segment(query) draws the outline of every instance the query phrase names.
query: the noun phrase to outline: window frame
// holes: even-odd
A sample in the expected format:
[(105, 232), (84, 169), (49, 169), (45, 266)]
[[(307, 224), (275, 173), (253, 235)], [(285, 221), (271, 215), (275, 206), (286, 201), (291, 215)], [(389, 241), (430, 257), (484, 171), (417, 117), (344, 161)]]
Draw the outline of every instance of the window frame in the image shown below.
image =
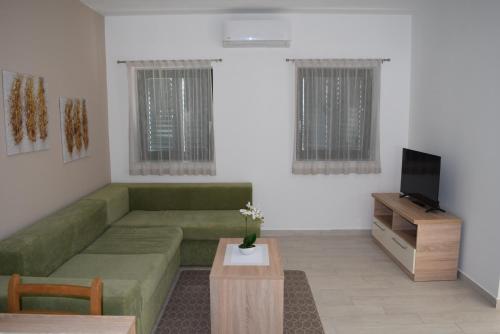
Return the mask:
[[(208, 127), (207, 132), (209, 143), (204, 144), (206, 147), (208, 158), (203, 160), (187, 160), (181, 157), (166, 160), (161, 158), (165, 155), (178, 155), (177, 150), (171, 148), (169, 152), (165, 149), (161, 150), (150, 150), (152, 138), (143, 133), (145, 126), (139, 126), (139, 135), (141, 142), (141, 146), (148, 149), (147, 155), (149, 156), (149, 160), (146, 156), (146, 152), (142, 151), (140, 159), (141, 162), (163, 162), (167, 161), (176, 162), (214, 162), (214, 154), (213, 121), (213, 69), (210, 67), (210, 79), (211, 83), (210, 92), (210, 105), (205, 108), (208, 108), (207, 113), (211, 116), (208, 122)], [(141, 115), (146, 114), (145, 112), (141, 112), (141, 105), (139, 101), (139, 71), (145, 71), (162, 70), (166, 72), (180, 71), (184, 71), (186, 72), (199, 70), (198, 68), (186, 69), (172, 68), (168, 67), (160, 68), (147, 67), (143, 68), (136, 68), (137, 88), (137, 99), (138, 101), (137, 110), (139, 114), (139, 122), (148, 122), (148, 120), (143, 120)], [(185, 127), (182, 125), (176, 124), (177, 130), (180, 134), (183, 143), (181, 145), (184, 152), (186, 151), (186, 140)], [(151, 77), (145, 77), (144, 81), (152, 79), (166, 79), (173, 78), (168, 76), (155, 78), (154, 75)], [(184, 118), (185, 111), (183, 111), (181, 117)], [(187, 94), (187, 90), (185, 99), (188, 99)], [(148, 127), (150, 131), (152, 131), (150, 127)], [(171, 113), (175, 114), (175, 111)]]
[[(303, 60), (297, 60), (295, 64), (295, 80), (294, 91), (295, 97), (294, 124), (295, 122), (292, 173), (296, 174), (344, 174), (355, 173), (360, 174), (381, 172), (380, 161), (379, 125), (378, 123), (380, 103), (380, 82), (381, 60)], [(318, 130), (317, 124), (306, 125), (307, 121), (312, 121), (320, 112), (321, 107), (324, 107), (325, 119), (331, 118), (335, 108), (332, 104), (326, 112), (326, 103), (322, 105), (316, 101), (312, 102), (313, 107), (321, 106), (314, 111), (303, 110), (308, 93), (306, 87), (308, 83), (303, 80), (309, 81), (318, 80), (315, 84), (325, 90), (325, 97), (320, 96), (321, 102), (328, 101), (328, 97), (332, 92), (332, 87), (327, 86), (327, 81), (338, 80), (343, 69), (347, 76), (352, 75), (350, 71), (361, 70), (366, 71), (363, 91), (364, 89), (372, 93), (370, 98), (363, 97), (363, 111), (359, 111), (364, 119), (360, 127), (361, 138), (360, 148), (349, 148), (347, 155), (345, 149), (340, 144), (328, 146), (327, 142), (332, 143), (333, 137), (328, 137), (330, 133), (334, 133), (332, 123), (325, 125), (325, 144), (315, 146), (312, 142), (305, 139), (308, 149), (304, 148), (304, 137), (307, 132), (306, 128)], [(349, 139), (348, 127), (350, 121), (346, 120), (342, 125), (342, 114), (339, 110), (337, 117), (337, 123), (343, 126), (341, 139), (345, 144)], [(319, 72), (317, 76), (312, 74), (308, 79), (304, 70), (308, 70), (312, 73)], [(352, 79), (345, 79), (344, 83), (336, 84), (342, 86), (349, 85)], [(340, 108), (349, 108), (352, 103), (348, 102)], [(349, 112), (342, 113), (349, 118)], [(354, 90), (358, 84), (355, 79)], [(369, 117), (365, 114), (369, 108)], [(371, 87), (366, 87), (369, 81)], [(335, 83), (331, 86), (335, 89)]]
[[(171, 175), (175, 176), (186, 175), (216, 175), (215, 141), (214, 130), (214, 106), (213, 73), (212, 60), (162, 60), (140, 61), (126, 61), (127, 68), (129, 99), (129, 127), (128, 131), (129, 137), (129, 175)], [(142, 138), (140, 118), (139, 111), (139, 103), (144, 103), (144, 97), (139, 96), (138, 87), (138, 74), (142, 70), (157, 70), (160, 69), (164, 70), (175, 69), (187, 70), (192, 69), (209, 70), (209, 72), (200, 72), (198, 78), (190, 83), (196, 93), (190, 101), (195, 111), (192, 115), (194, 122), (193, 127), (198, 134), (194, 142), (187, 146), (186, 156), (182, 156), (182, 160), (158, 160), (148, 159), (148, 156), (141, 153), (145, 149), (143, 145), (149, 138)], [(200, 159), (199, 146), (196, 146), (196, 140), (207, 136), (207, 146), (211, 149), (209, 158)], [(209, 89), (208, 94), (200, 93), (200, 85)], [(197, 130), (201, 128), (196, 124), (208, 124), (208, 128), (204, 125), (205, 133)], [(210, 105), (205, 113), (199, 106)], [(168, 158), (165, 154), (162, 158)], [(148, 150), (150, 145), (146, 145)]]

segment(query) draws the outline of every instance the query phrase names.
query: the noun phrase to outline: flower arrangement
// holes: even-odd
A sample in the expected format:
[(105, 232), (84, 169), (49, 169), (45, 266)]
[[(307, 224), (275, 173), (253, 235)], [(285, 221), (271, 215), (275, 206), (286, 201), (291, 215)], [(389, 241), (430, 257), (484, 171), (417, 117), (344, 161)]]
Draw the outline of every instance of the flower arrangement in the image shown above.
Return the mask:
[[(264, 217), (261, 211), (252, 205), (249, 201), (246, 205), (246, 209), (240, 209), (240, 214), (245, 217), (245, 236), (243, 239), (243, 243), (239, 245), (240, 251), (244, 254), (251, 254), (255, 247), (255, 242), (257, 237), (256, 233), (248, 234), (248, 218), (250, 218), (254, 221), (258, 220), (262, 224)], [(247, 250), (251, 250), (250, 252)]]

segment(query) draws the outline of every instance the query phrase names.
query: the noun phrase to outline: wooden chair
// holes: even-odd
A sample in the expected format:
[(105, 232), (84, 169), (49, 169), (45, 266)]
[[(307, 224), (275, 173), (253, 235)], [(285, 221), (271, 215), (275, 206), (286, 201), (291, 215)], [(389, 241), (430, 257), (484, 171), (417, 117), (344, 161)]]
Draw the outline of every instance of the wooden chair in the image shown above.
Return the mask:
[(21, 310), (21, 298), (24, 296), (46, 296), (69, 297), (90, 299), (90, 315), (102, 315), (102, 283), (101, 279), (97, 277), (93, 279), (90, 287), (60, 284), (22, 284), (19, 274), (13, 274), (10, 279), (8, 289), (8, 312), (13, 313), (53, 314), (74, 314), (74, 313), (62, 311), (26, 310)]

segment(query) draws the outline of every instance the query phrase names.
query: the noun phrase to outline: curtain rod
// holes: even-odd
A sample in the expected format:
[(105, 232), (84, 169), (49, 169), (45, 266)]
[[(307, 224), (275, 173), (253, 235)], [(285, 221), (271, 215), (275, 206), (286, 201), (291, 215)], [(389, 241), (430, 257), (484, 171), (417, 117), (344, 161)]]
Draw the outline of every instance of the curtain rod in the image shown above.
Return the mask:
[[(190, 60), (197, 61), (202, 60), (214, 62), (221, 62), (224, 60), (221, 58), (217, 58), (219, 59), (188, 59)], [(129, 62), (130, 61), (124, 60), (117, 60), (117, 64), (121, 64)], [(167, 60), (159, 60), (162, 61), (182, 61), (184, 60), (174, 59), (171, 59)], [(138, 62), (143, 61), (155, 61), (153, 60), (133, 60)]]
[(290, 58), (286, 58), (285, 61), (288, 62), (299, 61), (310, 60), (315, 61), (313, 60), (319, 61), (338, 60), (357, 60), (361, 61), (366, 60), (364, 61), (374, 60), (378, 60), (382, 62), (390, 62), (391, 60), (390, 58), (374, 59), (357, 59), (341, 58), (323, 59), (300, 59)]

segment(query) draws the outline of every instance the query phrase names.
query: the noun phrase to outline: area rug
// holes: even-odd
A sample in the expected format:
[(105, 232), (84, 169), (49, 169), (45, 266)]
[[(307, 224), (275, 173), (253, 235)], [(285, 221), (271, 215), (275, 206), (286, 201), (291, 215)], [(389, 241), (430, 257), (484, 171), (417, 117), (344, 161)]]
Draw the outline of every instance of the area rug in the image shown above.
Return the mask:
[[(185, 334), (189, 333), (210, 334), (210, 315), (209, 270), (182, 270), (177, 282), (158, 323), (155, 334)], [(285, 270), (284, 293), (284, 334), (324, 334), (323, 329), (306, 275), (303, 271)]]

